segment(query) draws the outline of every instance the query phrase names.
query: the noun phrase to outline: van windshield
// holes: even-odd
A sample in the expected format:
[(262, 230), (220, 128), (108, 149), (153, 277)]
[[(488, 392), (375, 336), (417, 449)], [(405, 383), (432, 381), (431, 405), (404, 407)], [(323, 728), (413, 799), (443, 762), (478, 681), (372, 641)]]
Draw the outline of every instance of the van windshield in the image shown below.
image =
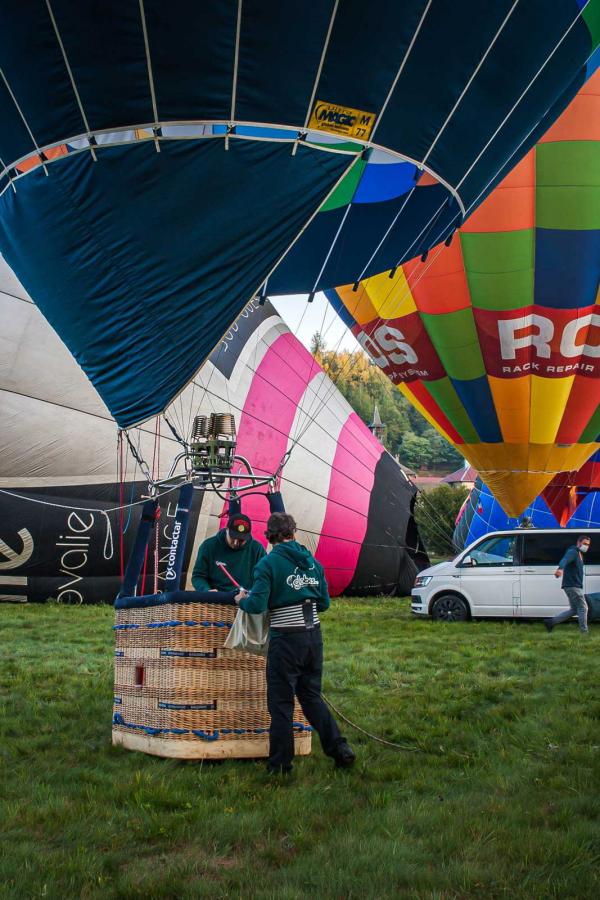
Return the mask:
[(516, 536), (512, 535), (507, 535), (490, 538), (482, 542), (468, 554), (475, 565), (480, 566), (500, 566), (504, 565), (509, 566), (514, 564), (516, 540)]

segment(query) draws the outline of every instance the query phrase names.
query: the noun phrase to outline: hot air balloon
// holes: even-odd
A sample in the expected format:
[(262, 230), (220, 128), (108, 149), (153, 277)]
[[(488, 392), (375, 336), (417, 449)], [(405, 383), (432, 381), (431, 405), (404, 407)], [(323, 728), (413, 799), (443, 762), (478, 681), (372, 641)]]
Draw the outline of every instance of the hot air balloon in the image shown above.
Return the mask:
[[(598, 0), (558, 0), (549, 16), (544, 0), (446, 3), (328, 0), (310, 6), (286, 3), (159, 0), (72, 5), (64, 0), (34, 0), (5, 10), (0, 38), (0, 251), (89, 377), (118, 425), (127, 429), (162, 411), (191, 379), (228, 327), (303, 236), (313, 261), (299, 277), (294, 257), (278, 289), (312, 291), (336, 272), (330, 286), (373, 274), (425, 250), (452, 231), (558, 115), (583, 81), (598, 38)], [(391, 192), (377, 187), (381, 166), (366, 164), (371, 151), (387, 151), (399, 181)], [(362, 241), (359, 256), (354, 251), (357, 233)]]
[[(163, 419), (160, 432), (155, 421), (130, 432), (130, 443), (117, 444), (115, 423), (94, 389), (6, 265), (0, 260), (0, 313), (4, 324), (0, 377), (2, 423), (0, 483), (0, 595), (6, 600), (26, 602), (53, 597), (64, 603), (112, 602), (119, 589), (124, 563), (130, 554), (141, 511), (140, 498), (147, 493), (147, 475), (134, 455), (149, 461), (154, 479), (166, 478), (181, 446)], [(301, 538), (324, 564), (333, 594), (408, 593), (416, 573), (427, 561), (412, 514), (415, 492), (400, 468), (357, 417), (326, 376), (269, 304), (250, 304), (188, 388), (166, 413), (176, 432), (188, 430), (197, 409), (210, 413), (221, 408), (236, 418), (238, 450), (259, 474), (273, 474), (284, 455), (289, 454), (280, 485), (286, 503), (301, 525)], [(192, 565), (200, 541), (218, 529), (225, 501), (217, 494), (194, 491), (184, 572)], [(175, 493), (165, 495), (157, 535), (157, 584), (162, 590), (176, 500)], [(252, 517), (256, 538), (263, 541), (264, 525), (269, 509), (264, 494), (243, 499), (243, 510)], [(140, 586), (141, 593), (154, 590), (154, 551), (152, 547)]]
[(327, 293), (330, 300), (366, 350), (434, 426), (470, 461), (509, 516), (518, 516), (560, 471), (577, 469), (599, 448), (600, 412), (598, 398), (600, 316), (597, 309), (600, 268), (600, 177), (598, 141), (600, 134), (600, 73), (594, 74), (556, 123), (463, 225), (453, 243), (439, 245), (426, 259), (416, 259), (390, 272)]
[(596, 490), (583, 490), (575, 510), (566, 521), (561, 521), (554, 513), (546, 498), (546, 491), (532, 502), (519, 518), (509, 517), (486, 485), (479, 478), (463, 506), (457, 519), (453, 537), (456, 548), (461, 549), (477, 539), (492, 531), (518, 527), (525, 519), (529, 520), (527, 524), (537, 528), (554, 528), (561, 526), (581, 532), (600, 527), (600, 493)]
[(544, 490), (542, 496), (560, 525), (566, 525), (576, 512), (581, 504), (592, 492), (600, 490), (600, 451), (592, 456), (578, 471), (560, 473), (554, 477)]

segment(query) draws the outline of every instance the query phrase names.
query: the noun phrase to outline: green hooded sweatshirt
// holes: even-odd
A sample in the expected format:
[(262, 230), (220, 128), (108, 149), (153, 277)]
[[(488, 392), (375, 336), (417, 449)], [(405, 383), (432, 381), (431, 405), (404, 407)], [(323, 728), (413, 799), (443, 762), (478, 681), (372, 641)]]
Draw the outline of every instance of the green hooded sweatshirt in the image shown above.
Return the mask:
[(223, 591), (236, 591), (235, 587), (222, 571), (220, 567), (216, 565), (217, 561), (223, 562), (227, 569), (240, 585), (248, 590), (253, 582), (253, 571), (255, 566), (266, 554), (262, 545), (251, 537), (240, 550), (231, 549), (228, 545), (226, 539), (226, 529), (222, 529), (216, 535), (204, 541), (200, 547), (192, 575), (192, 583), (195, 590), (200, 591), (208, 591), (212, 589)]
[(295, 541), (285, 541), (275, 546), (269, 555), (260, 560), (254, 571), (254, 579), (250, 594), (239, 602), (240, 608), (251, 614), (258, 614), (267, 610), (299, 604), (307, 600), (315, 600), (319, 613), (330, 607), (330, 599), (323, 567), (304, 546)]

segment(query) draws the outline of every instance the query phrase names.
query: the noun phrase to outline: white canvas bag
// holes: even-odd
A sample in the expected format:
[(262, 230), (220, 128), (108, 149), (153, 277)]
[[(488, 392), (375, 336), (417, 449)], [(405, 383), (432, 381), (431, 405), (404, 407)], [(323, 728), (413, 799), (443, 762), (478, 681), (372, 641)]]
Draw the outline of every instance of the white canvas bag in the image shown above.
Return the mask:
[(227, 649), (238, 650), (264, 656), (267, 655), (269, 639), (269, 613), (250, 614), (238, 608), (236, 617), (224, 645)]

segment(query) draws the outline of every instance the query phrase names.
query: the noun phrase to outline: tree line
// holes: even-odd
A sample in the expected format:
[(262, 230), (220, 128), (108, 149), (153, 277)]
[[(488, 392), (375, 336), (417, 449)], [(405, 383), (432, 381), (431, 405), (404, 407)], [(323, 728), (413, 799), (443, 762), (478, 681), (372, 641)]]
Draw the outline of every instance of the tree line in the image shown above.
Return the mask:
[(311, 342), (311, 352), (361, 419), (368, 425), (372, 422), (374, 407), (376, 403), (382, 420), (386, 427), (382, 442), (391, 454), (398, 457), (402, 464), (414, 470), (423, 470), (443, 474), (451, 472), (461, 466), (463, 458), (423, 417), (370, 359), (361, 351), (352, 352), (327, 350), (321, 334), (316, 331)]

